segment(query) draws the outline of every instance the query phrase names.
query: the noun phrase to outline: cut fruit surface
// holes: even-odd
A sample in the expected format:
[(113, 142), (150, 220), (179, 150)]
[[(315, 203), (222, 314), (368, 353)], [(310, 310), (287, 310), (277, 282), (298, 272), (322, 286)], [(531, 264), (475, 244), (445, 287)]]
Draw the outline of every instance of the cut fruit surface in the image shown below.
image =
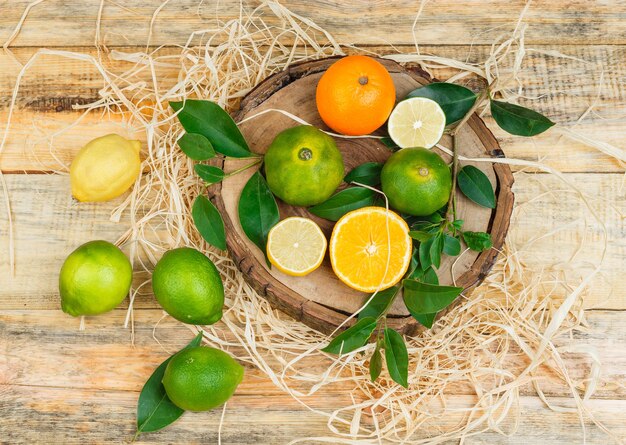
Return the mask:
[(414, 97), (399, 102), (390, 115), (388, 123), (388, 131), (391, 138), (400, 148), (415, 147), (419, 147), (430, 148), (437, 144), (442, 137), (446, 122), (446, 118), (444, 113), (440, 106), (433, 100), (421, 97)]
[(411, 260), (412, 244), (407, 223), (396, 213), (381, 207), (365, 207), (348, 213), (341, 218), (334, 227), (331, 237), (329, 249), (332, 267), (335, 273), (342, 282), (355, 289), (364, 292), (372, 292), (388, 288), (399, 282), (407, 271)]
[(318, 268), (322, 262), (327, 248), (327, 240), (318, 225), (310, 219), (299, 217), (290, 217), (281, 221), (272, 228), (268, 234), (267, 253), (269, 261), (281, 271), (286, 274), (293, 276), (304, 276)]

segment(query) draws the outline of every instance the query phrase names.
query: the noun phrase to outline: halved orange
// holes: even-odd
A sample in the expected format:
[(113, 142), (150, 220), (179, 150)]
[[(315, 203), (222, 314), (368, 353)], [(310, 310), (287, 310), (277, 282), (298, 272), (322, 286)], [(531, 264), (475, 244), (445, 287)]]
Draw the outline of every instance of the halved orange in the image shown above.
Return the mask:
[(412, 249), (412, 241), (409, 235), (409, 228), (406, 222), (396, 213), (381, 207), (365, 207), (350, 212), (339, 219), (334, 228), (331, 236), (329, 249), (332, 268), (339, 279), (347, 285), (362, 292), (372, 292), (388, 288), (399, 282), (407, 271), (410, 264)]

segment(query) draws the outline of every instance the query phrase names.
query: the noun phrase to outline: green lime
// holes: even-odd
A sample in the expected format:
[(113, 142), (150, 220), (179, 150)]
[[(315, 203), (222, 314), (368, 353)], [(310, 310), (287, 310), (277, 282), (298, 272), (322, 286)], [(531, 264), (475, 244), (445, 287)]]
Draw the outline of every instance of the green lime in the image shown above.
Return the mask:
[(192, 411), (203, 411), (211, 409), (223, 404), (231, 397), (242, 380), (244, 373), (244, 368), (229, 355), (222, 351), (211, 347), (198, 346), (184, 349), (173, 356), (166, 367), (162, 381), (166, 392), (171, 401), (182, 409)]
[(59, 284), (62, 310), (72, 316), (95, 315), (110, 311), (121, 303), (129, 292), (132, 280), (132, 267), (129, 260), (119, 248), (109, 242), (99, 240), (85, 243), (72, 252), (65, 261), (60, 271)]
[(344, 174), (343, 158), (332, 137), (312, 126), (300, 125), (283, 131), (277, 135), (268, 149), (264, 159), (266, 176), (269, 188), (277, 196), (288, 204), (298, 206), (310, 206), (318, 204), (328, 199), (334, 192), (342, 181)]
[(154, 295), (165, 311), (176, 319), (184, 323), (204, 325), (212, 324), (221, 319), (224, 300), (224, 290), (222, 281), (218, 271), (213, 262), (202, 253), (192, 248), (185, 247), (171, 250), (165, 253), (156, 265), (152, 277), (152, 284)]
[(424, 216), (432, 214), (445, 205), (448, 201), (452, 185), (450, 169), (443, 159), (437, 154), (425, 148), (404, 148), (392, 155), (384, 165), (381, 174), (381, 181), (382, 189), (389, 201), (391, 207), (403, 213), (418, 216)]

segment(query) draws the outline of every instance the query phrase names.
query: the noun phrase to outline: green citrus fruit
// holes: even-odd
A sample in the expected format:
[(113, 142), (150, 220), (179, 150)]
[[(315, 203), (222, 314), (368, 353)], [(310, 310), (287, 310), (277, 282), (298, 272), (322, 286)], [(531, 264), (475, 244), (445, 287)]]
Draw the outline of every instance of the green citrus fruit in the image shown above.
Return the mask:
[(132, 267), (129, 260), (119, 248), (109, 242), (99, 240), (85, 243), (72, 252), (65, 261), (60, 271), (59, 284), (62, 310), (72, 316), (95, 315), (110, 311), (121, 303), (129, 292), (132, 279)]
[(337, 188), (343, 179), (344, 169), (343, 158), (332, 137), (312, 126), (300, 125), (283, 131), (278, 134), (268, 149), (264, 159), (266, 176), (269, 188), (277, 196), (288, 204), (298, 206), (309, 206), (318, 204), (328, 199)]
[(212, 261), (200, 252), (192, 248), (185, 247), (171, 250), (165, 253), (156, 265), (152, 277), (152, 284), (154, 295), (165, 311), (176, 319), (184, 323), (204, 325), (212, 324), (221, 319), (224, 300), (224, 290), (222, 281), (218, 271)]
[(229, 355), (221, 350), (202, 346), (184, 349), (173, 356), (166, 367), (162, 381), (167, 395), (173, 403), (184, 410), (195, 411), (203, 411), (211, 409), (223, 404), (231, 397), (242, 380), (244, 373), (244, 368)]
[(381, 181), (382, 189), (388, 198), (391, 207), (403, 213), (418, 216), (430, 215), (438, 210), (446, 204), (449, 198), (452, 183), (450, 169), (443, 159), (437, 154), (425, 148), (404, 148), (392, 155), (384, 165), (381, 174)]

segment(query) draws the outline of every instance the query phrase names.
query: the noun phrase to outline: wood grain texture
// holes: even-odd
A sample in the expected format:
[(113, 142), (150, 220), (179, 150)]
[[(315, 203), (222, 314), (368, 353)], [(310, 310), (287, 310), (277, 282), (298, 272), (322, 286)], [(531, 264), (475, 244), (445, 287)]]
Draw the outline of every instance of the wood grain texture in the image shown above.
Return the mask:
[[(193, 335), (188, 328), (169, 318), (160, 322), (154, 333), (161, 346), (152, 337), (153, 328), (161, 318), (161, 310), (138, 310), (135, 317), (134, 346), (130, 342), (131, 331), (122, 327), (125, 312), (118, 310), (96, 317), (87, 317), (85, 331), (78, 331), (79, 321), (59, 311), (0, 311), (0, 349), (4, 352), (0, 357), (0, 411), (10, 409), (10, 416), (0, 416), (0, 433), (3, 440), (12, 443), (71, 443), (120, 442), (128, 439), (134, 429), (136, 402), (141, 387), (154, 368), (171, 353), (183, 346)], [(327, 434), (324, 417), (309, 416), (305, 408), (277, 388), (257, 370), (246, 364), (245, 377), (236, 394), (228, 403), (221, 443), (285, 443), (296, 437), (317, 436)], [(624, 400), (612, 400), (626, 395), (626, 389), (618, 383), (624, 379), (626, 359), (621, 352), (626, 348), (626, 319), (614, 311), (594, 311), (589, 314), (589, 330), (573, 332), (575, 341), (596, 347), (603, 364), (603, 378), (608, 384), (599, 387), (595, 399), (588, 404), (596, 411), (596, 415), (618, 434), (626, 434), (625, 427), (619, 414), (626, 406)], [(532, 443), (541, 437), (557, 444), (578, 443), (581, 433), (574, 414), (549, 412), (532, 394), (531, 388), (522, 388), (521, 405), (522, 422), (516, 436), (503, 442), (503, 438), (493, 433), (478, 436), (473, 443)], [(142, 436), (146, 442), (193, 442), (214, 443), (221, 411), (217, 409), (208, 413), (188, 414), (163, 432)], [(306, 399), (306, 403), (315, 409), (329, 410), (328, 401), (349, 402), (352, 388), (341, 382)], [(564, 387), (547, 375), (540, 385), (553, 404), (569, 404)], [(465, 408), (475, 402), (475, 395), (460, 386), (448, 399), (450, 407)], [(581, 379), (589, 373), (589, 363), (579, 355), (566, 355), (574, 379)], [(462, 419), (451, 413), (445, 420), (436, 419), (441, 428), (449, 428)], [(589, 443), (598, 443), (604, 436), (596, 427), (589, 427)], [(312, 364), (311, 371), (322, 371), (325, 363)], [(513, 356), (511, 370), (519, 366)], [(512, 422), (505, 422), (506, 428), (513, 428)], [(560, 425), (571, 425), (566, 430)]]
[[(92, 64), (51, 56), (42, 56), (23, 79), (11, 128), (11, 135), (0, 157), (0, 168), (4, 171), (42, 171), (65, 170), (78, 150), (93, 136), (113, 131), (144, 139), (141, 132), (123, 125), (119, 116), (102, 115), (98, 112), (87, 115), (76, 127), (66, 128), (78, 118), (79, 114), (71, 111), (72, 105), (88, 103), (97, 99), (104, 84), (100, 75)], [(621, 147), (626, 146), (626, 84), (622, 81), (626, 73), (626, 46), (583, 46), (552, 45), (537, 47), (541, 51), (556, 51), (576, 59), (557, 58), (533, 51), (527, 53), (520, 78), (524, 86), (524, 94), (539, 100), (520, 99), (522, 104), (538, 110), (559, 123), (572, 124), (593, 104), (595, 109), (574, 129), (586, 135)], [(623, 172), (623, 167), (615, 160), (594, 149), (569, 140), (551, 131), (530, 139), (507, 135), (488, 117), (485, 122), (494, 133), (508, 157), (542, 162), (563, 172)], [(0, 123), (6, 123), (8, 105), (20, 67), (12, 57), (0, 51)], [(478, 63), (489, 55), (490, 46), (420, 46), (421, 53)], [(164, 89), (179, 76), (176, 67), (156, 67), (160, 84)], [(380, 54), (415, 53), (413, 46), (367, 48)], [(106, 68), (118, 75), (135, 64), (111, 60), (105, 55)], [(34, 52), (34, 48), (17, 48), (13, 53), (24, 64)], [(436, 77), (445, 79), (456, 73), (450, 69), (432, 70)], [(62, 47), (95, 56), (95, 49), (86, 47)], [(137, 74), (137, 80), (150, 81), (150, 70), (146, 67)], [(163, 48), (156, 54), (171, 55), (176, 53), (176, 48)], [(461, 79), (460, 84), (476, 87), (475, 79)], [(137, 52), (138, 48), (124, 47), (117, 50), (128, 53)], [(601, 79), (597, 74), (600, 66), (605, 71)]]
[[(16, 248), (16, 277), (11, 277), (6, 254), (0, 258), (0, 308), (13, 309), (58, 309), (58, 272), (65, 257), (80, 244), (93, 239), (117, 240), (127, 229), (129, 221), (126, 212), (119, 223), (110, 221), (110, 214), (123, 198), (107, 203), (77, 203), (70, 198), (69, 177), (62, 175), (7, 175), (8, 190), (12, 199)], [(601, 230), (578, 199), (554, 176), (526, 174), (517, 174), (515, 189), (518, 205), (509, 235), (514, 244), (520, 246), (539, 235), (563, 228), (552, 236), (540, 239), (532, 244), (522, 259), (532, 265), (538, 265), (547, 260), (565, 260), (575, 252), (583, 239), (577, 232), (587, 220), (589, 225), (582, 250), (583, 258), (596, 263), (601, 253), (603, 236)], [(623, 186), (623, 176), (616, 174), (578, 174), (566, 174), (569, 181), (582, 187), (596, 201), (596, 212), (606, 223), (610, 243), (601, 277), (594, 281), (593, 290), (585, 298), (586, 307), (613, 309), (626, 309), (626, 278), (623, 272), (626, 253), (626, 221), (618, 215), (626, 213), (626, 190)], [(0, 206), (0, 253), (8, 247), (6, 214)], [(137, 307), (157, 307), (152, 295), (142, 292), (135, 301)], [(135, 284), (149, 278), (148, 274), (141, 273), (136, 276)], [(616, 198), (616, 204), (601, 199), (608, 196)], [(37, 280), (33, 280), (33, 270), (37, 270)], [(541, 194), (541, 199), (532, 199)]]
[[(367, 294), (350, 289), (337, 279), (328, 259), (304, 280), (267, 267), (263, 254), (246, 236), (239, 223), (238, 204), (241, 191), (254, 171), (249, 171), (223, 181), (215, 198), (217, 206), (224, 218), (230, 254), (250, 284), (275, 307), (279, 308), (295, 318), (323, 332), (332, 332), (365, 303)], [(455, 277), (457, 286), (465, 288), (466, 295), (490, 270), (506, 235), (514, 199), (510, 189), (514, 179), (508, 166), (474, 163), (475, 167), (483, 170), (497, 192), (497, 207), (493, 211), (474, 204), (459, 192), (457, 198), (457, 217), (466, 221), (465, 230), (492, 233), (494, 248), (480, 254), (471, 251), (457, 262), (455, 258), (445, 256), (437, 273), (442, 285), (452, 285)], [(319, 116), (315, 103), (315, 88), (322, 74), (338, 58), (326, 58), (315, 61), (296, 64), (268, 78), (242, 100), (240, 109), (235, 116), (235, 121), (243, 121), (260, 113), (280, 107), (290, 113), (297, 113), (306, 121), (319, 128), (330, 130)], [(252, 152), (263, 153), (278, 133), (294, 125), (293, 121), (285, 116), (269, 113), (241, 124), (241, 132), (251, 144)], [(335, 138), (345, 162), (345, 173), (365, 162), (384, 162), (392, 153), (380, 142), (375, 140)], [(475, 115), (458, 136), (462, 153), (468, 157), (495, 156), (499, 153), (498, 142)], [(415, 70), (407, 70), (395, 62), (379, 59), (392, 76), (398, 98), (405, 97), (410, 91), (429, 82), (425, 73)], [(390, 310), (389, 325), (405, 333), (415, 331), (419, 326), (398, 298)], [(313, 218), (329, 238), (335, 224), (311, 214), (303, 208), (292, 207), (279, 200), (280, 217), (297, 216)], [(224, 171), (232, 171), (242, 166), (242, 161), (225, 160)], [(456, 262), (457, 275), (452, 276), (451, 267)], [(443, 138), (449, 146), (449, 138)]]
[[(305, 0), (286, 0), (280, 2), (294, 13), (310, 19), (329, 32), (341, 43), (364, 45), (412, 44), (416, 41), (421, 44), (491, 44), (496, 35), (512, 32), (526, 3), (522, 0), (516, 0), (503, 3), (499, 0), (488, 0), (477, 3), (460, 0), (440, 0), (426, 4), (414, 29), (413, 24), (421, 4), (410, 0), (402, 0), (391, 3), (381, 0), (316, 1), (314, 8)], [(565, 39), (570, 44), (607, 43), (616, 44), (626, 43), (626, 7), (618, 2), (591, 2), (583, 0), (557, 1), (539, 0), (533, 2), (525, 16), (525, 21), (529, 26), (526, 36), (527, 43), (560, 43)], [(14, 46), (62, 46), (72, 42), (77, 45), (91, 45), (94, 41), (96, 20), (100, 3), (75, 0), (64, 0), (61, 8), (58, 3), (44, 3), (33, 8)], [(150, 42), (155, 45), (184, 45), (191, 31), (201, 29), (214, 29), (220, 19), (221, 23), (250, 14), (261, 2), (244, 0), (242, 9), (238, 0), (223, 0), (219, 2), (200, 2), (196, 0), (179, 0), (165, 5), (156, 17)], [(160, 0), (120, 2), (104, 2), (100, 35), (107, 46), (127, 45), (129, 41), (141, 46), (147, 44), (152, 14), (164, 3)], [(1, 0), (0, 5), (0, 42), (9, 37), (29, 0)], [(265, 7), (263, 15), (267, 25), (281, 26), (280, 20)], [(283, 40), (289, 44), (294, 38), (287, 34)], [(324, 35), (317, 33), (316, 40), (324, 42)]]

